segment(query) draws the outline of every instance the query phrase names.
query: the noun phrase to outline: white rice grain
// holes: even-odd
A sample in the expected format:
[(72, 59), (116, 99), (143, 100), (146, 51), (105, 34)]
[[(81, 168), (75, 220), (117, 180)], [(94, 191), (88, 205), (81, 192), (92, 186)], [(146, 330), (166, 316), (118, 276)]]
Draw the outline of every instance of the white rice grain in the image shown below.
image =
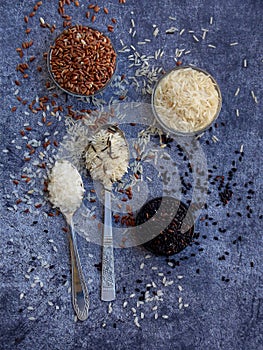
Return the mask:
[(240, 92), (240, 88), (238, 87), (234, 95), (235, 97), (238, 96), (239, 92)]
[(113, 310), (111, 301), (108, 306), (108, 313), (111, 314)]
[(136, 316), (134, 320), (135, 325), (139, 328), (141, 327), (138, 321), (138, 317)]
[(157, 36), (159, 32), (159, 28), (157, 27), (156, 27), (153, 32), (153, 36), (156, 37)]
[(184, 33), (185, 29), (182, 29), (179, 33), (180, 36)]

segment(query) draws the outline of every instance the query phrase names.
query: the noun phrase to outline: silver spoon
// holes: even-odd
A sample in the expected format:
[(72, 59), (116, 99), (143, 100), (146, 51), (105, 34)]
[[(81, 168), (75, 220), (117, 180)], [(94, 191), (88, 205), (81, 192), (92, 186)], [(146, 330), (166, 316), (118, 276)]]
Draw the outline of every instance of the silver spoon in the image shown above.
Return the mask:
[(99, 181), (103, 184), (105, 193), (104, 210), (104, 225), (102, 259), (102, 274), (101, 297), (102, 301), (110, 301), (115, 300), (115, 284), (114, 261), (113, 244), (112, 221), (111, 198), (112, 184), (117, 181), (119, 181), (127, 170), (129, 157), (129, 148), (123, 132), (116, 125), (103, 125), (95, 134), (87, 147), (86, 156), (86, 165), (93, 179)]
[(83, 198), (84, 188), (81, 177), (76, 168), (69, 162), (65, 160), (61, 160), (56, 162), (50, 174), (48, 188), (51, 201), (55, 207), (58, 207), (63, 214), (67, 222), (71, 229), (68, 235), (69, 239), (71, 262), (72, 284), (72, 299), (73, 307), (79, 320), (83, 321), (87, 319), (89, 307), (89, 299), (88, 290), (85, 281), (78, 252), (76, 237), (73, 222), (73, 216), (75, 212), (80, 206)]

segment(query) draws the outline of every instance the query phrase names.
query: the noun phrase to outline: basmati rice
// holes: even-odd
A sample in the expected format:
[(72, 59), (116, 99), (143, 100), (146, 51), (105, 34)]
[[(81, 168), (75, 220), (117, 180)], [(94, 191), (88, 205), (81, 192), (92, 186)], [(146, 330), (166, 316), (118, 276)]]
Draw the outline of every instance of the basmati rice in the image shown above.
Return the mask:
[(204, 128), (212, 122), (218, 110), (220, 103), (220, 97), (216, 87), (210, 76), (198, 70), (191, 68), (173, 70), (162, 79), (160, 81), (156, 88), (153, 100), (153, 102), (156, 112), (160, 119), (167, 127), (176, 131), (185, 132), (195, 132)]

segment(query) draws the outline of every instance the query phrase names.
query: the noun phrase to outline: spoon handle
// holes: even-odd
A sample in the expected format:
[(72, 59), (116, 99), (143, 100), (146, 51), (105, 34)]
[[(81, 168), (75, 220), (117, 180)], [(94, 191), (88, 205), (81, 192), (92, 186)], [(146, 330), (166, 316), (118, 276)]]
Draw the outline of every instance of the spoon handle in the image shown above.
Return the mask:
[(76, 238), (72, 218), (70, 221), (71, 233), (69, 236), (70, 250), (71, 260), (72, 282), (72, 299), (73, 307), (79, 320), (83, 321), (87, 319), (88, 315), (89, 307), (89, 298), (88, 289), (85, 282), (84, 275), (82, 269), (78, 252)]
[(114, 262), (113, 246), (112, 223), (111, 198), (111, 191), (105, 189), (105, 195), (104, 218), (104, 229), (103, 240), (102, 263), (102, 276), (101, 299), (104, 301), (110, 301), (115, 300), (115, 285)]

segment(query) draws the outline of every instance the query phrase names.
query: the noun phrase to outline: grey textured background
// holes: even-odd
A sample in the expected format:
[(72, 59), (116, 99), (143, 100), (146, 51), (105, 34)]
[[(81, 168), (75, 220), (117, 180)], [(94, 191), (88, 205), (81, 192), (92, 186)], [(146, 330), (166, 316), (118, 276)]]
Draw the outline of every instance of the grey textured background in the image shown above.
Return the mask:
[[(120, 37), (127, 45), (134, 44), (142, 53), (151, 54), (160, 47), (166, 52), (155, 64), (167, 70), (175, 65), (173, 58), (176, 47), (192, 51), (181, 58), (184, 64), (194, 64), (211, 72), (220, 84), (223, 97), (223, 107), (218, 121), (219, 127), (207, 132), (200, 141), (207, 158), (209, 170), (216, 166), (213, 175), (227, 175), (233, 166), (231, 161), (236, 160), (238, 165), (231, 184), (234, 195), (226, 207), (220, 204), (217, 186), (211, 183), (207, 209), (202, 214), (214, 218), (197, 223), (197, 230), (200, 234), (199, 245), (194, 245), (173, 258), (181, 264), (172, 268), (164, 257), (145, 258), (147, 252), (140, 247), (115, 251), (117, 299), (113, 304), (113, 312), (108, 314), (108, 304), (99, 300), (100, 273), (96, 267), (100, 262), (100, 247), (79, 238), (81, 258), (89, 286), (91, 303), (89, 318), (85, 323), (75, 322), (68, 289), (70, 278), (67, 240), (61, 228), (66, 225), (62, 216), (46, 218), (44, 214), (51, 210), (48, 204), (36, 211), (35, 204), (43, 199), (37, 193), (33, 198), (33, 205), (21, 204), (14, 206), (17, 199), (13, 191), (24, 197), (28, 187), (23, 181), (15, 187), (12, 176), (20, 179), (24, 165), (25, 142), (19, 132), (27, 121), (33, 129), (28, 137), (44, 141), (44, 132), (58, 130), (60, 140), (65, 132), (65, 124), (54, 119), (50, 129), (38, 125), (42, 114), (24, 113), (29, 108), (17, 102), (15, 95), (17, 87), (21, 97), (30, 101), (37, 96), (59, 94), (58, 104), (73, 105), (76, 110), (86, 106), (70, 97), (66, 103), (65, 95), (56, 90), (46, 91), (45, 82), (49, 80), (43, 54), (57, 35), (39, 27), (40, 16), (50, 23), (57, 23), (57, 34), (63, 29), (62, 21), (57, 12), (57, 1), (45, 1), (27, 25), (33, 30), (28, 37), (35, 41), (23, 60), (34, 54), (37, 58), (30, 66), (28, 79), (23, 81), (15, 66), (21, 62), (15, 50), (26, 40), (24, 17), (32, 11), (35, 1), (1, 1), (1, 123), (2, 140), (1, 149), (1, 237), (1, 281), (0, 298), (1, 332), (0, 349), (9, 349), (200, 349), (263, 350), (262, 253), (262, 64), (262, 22), (263, 4), (261, 0), (185, 1), (143, 1), (128, 0), (123, 6), (116, 1), (98, 2), (102, 8), (105, 4), (109, 9), (108, 18), (100, 12), (95, 23), (97, 28), (104, 31), (112, 16), (118, 20), (115, 30), (110, 36), (117, 50), (121, 48)], [(136, 303), (146, 285), (154, 281), (163, 291), (163, 301), (145, 303), (137, 308)], [(73, 15), (73, 23), (91, 23), (84, 17), (89, 2), (80, 0), (80, 7), (70, 6), (66, 12)], [(118, 74), (132, 74), (129, 68), (128, 54), (119, 54)], [(150, 102), (150, 96), (142, 96), (129, 88), (127, 101)], [(172, 26), (186, 30), (183, 34), (165, 35), (165, 30)], [(130, 18), (135, 19), (137, 34), (133, 39), (129, 34)], [(163, 287), (161, 272), (170, 280), (174, 280), (174, 285)], [(132, 307), (136, 307), (141, 329), (135, 326)], [(188, 308), (178, 309), (178, 299), (181, 295)], [(244, 144), (244, 156), (242, 162), (238, 161), (240, 145)], [(159, 27), (160, 33), (155, 39), (152, 35), (154, 23)], [(140, 47), (136, 43), (150, 37), (151, 43)], [(37, 276), (44, 286), (31, 286)], [(209, 29), (206, 39), (202, 40), (202, 28)], [(153, 308), (157, 304), (159, 317), (155, 321)], [(24, 82), (20, 88), (13, 83), (16, 78)], [(195, 41), (189, 30), (194, 30), (199, 42)], [(251, 218), (247, 216), (247, 204), (252, 209)], [(258, 104), (252, 99), (251, 89), (258, 98)], [(33, 208), (33, 213), (23, 213), (27, 207)], [(215, 134), (219, 140), (216, 144), (210, 139)], [(43, 66), (41, 74), (35, 70), (37, 66)], [(246, 57), (248, 65), (245, 69), (242, 62)], [(13, 105), (18, 107), (14, 113), (10, 112)], [(126, 299), (129, 303), (125, 309), (122, 305)], [(142, 262), (146, 263), (144, 269), (139, 269)], [(239, 96), (233, 96), (239, 86)], [(183, 291), (178, 291), (178, 283), (183, 287)], [(169, 20), (169, 16), (177, 17), (175, 21)], [(208, 44), (216, 45), (215, 49), (209, 48)], [(212, 15), (214, 24), (208, 24)], [(48, 268), (43, 268), (43, 262), (47, 262)], [(179, 282), (177, 275), (185, 276)], [(146, 315), (140, 320), (140, 311)], [(235, 109), (239, 109), (240, 115), (236, 116)], [(225, 260), (217, 259), (224, 254)], [(222, 281), (223, 275), (229, 282)], [(34, 269), (27, 273), (29, 266)], [(157, 289), (152, 286), (150, 293)], [(169, 315), (167, 320), (161, 315)]]

